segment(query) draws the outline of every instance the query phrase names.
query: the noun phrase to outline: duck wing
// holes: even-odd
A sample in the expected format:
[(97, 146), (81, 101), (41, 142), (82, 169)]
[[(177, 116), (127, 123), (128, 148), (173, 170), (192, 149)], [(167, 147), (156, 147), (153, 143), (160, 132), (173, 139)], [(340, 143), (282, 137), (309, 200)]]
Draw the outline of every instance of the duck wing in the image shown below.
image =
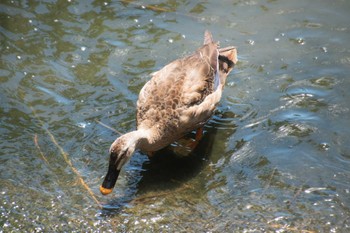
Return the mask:
[[(219, 54), (217, 44), (211, 42), (204, 45), (193, 54), (184, 58), (173, 61), (160, 70), (154, 73), (152, 78), (144, 86), (140, 92), (137, 104), (137, 124), (138, 128), (151, 128), (155, 126), (159, 129), (158, 131), (166, 134), (170, 134), (182, 135), (198, 127), (198, 123), (198, 119), (193, 119), (189, 123), (185, 115), (189, 109), (195, 109), (201, 105), (209, 95), (210, 95), (217, 89), (220, 84), (220, 79), (218, 75), (218, 58)], [(211, 116), (212, 112), (206, 117), (205, 121)], [(204, 119), (199, 119), (201, 123)]]

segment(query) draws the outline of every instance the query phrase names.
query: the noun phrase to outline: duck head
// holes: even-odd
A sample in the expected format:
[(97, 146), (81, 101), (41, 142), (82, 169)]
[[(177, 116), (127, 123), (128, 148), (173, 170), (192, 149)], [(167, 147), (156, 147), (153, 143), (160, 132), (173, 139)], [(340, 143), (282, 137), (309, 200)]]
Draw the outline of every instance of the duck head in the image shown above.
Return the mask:
[(140, 138), (136, 131), (134, 131), (121, 136), (113, 142), (110, 148), (109, 152), (110, 154), (108, 171), (100, 188), (100, 192), (104, 195), (110, 194), (112, 192), (122, 167), (126, 164), (131, 157), (136, 149), (139, 142)]

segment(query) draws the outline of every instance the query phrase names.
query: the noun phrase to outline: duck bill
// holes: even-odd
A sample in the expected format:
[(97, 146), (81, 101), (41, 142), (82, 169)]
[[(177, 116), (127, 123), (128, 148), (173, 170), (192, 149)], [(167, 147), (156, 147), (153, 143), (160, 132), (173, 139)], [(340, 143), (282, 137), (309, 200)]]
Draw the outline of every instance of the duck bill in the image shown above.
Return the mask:
[(109, 162), (109, 166), (108, 171), (101, 186), (100, 187), (100, 191), (103, 195), (107, 195), (111, 193), (112, 192), (118, 178), (120, 171), (121, 170), (118, 170), (114, 160), (112, 159), (112, 155), (111, 158)]

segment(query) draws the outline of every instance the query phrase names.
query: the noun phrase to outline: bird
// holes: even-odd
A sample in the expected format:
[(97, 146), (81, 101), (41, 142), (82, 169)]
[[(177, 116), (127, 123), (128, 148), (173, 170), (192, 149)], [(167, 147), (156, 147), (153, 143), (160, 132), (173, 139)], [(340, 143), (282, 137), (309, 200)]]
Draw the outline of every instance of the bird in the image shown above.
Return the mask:
[(122, 168), (130, 159), (137, 149), (151, 157), (153, 153), (167, 146), (191, 132), (196, 130), (196, 141), (200, 140), (203, 131), (202, 129), (204, 125), (212, 116), (221, 98), (226, 79), (229, 74), (232, 70), (237, 62), (237, 49), (233, 46), (229, 46), (224, 48), (220, 48), (219, 43), (214, 41), (211, 33), (207, 29), (204, 34), (204, 44), (192, 54), (178, 59), (171, 62), (158, 71), (151, 74), (152, 78), (144, 85), (139, 94), (137, 103), (136, 120), (137, 125), (136, 130), (127, 133), (117, 138), (111, 145), (109, 151), (109, 163), (107, 173), (100, 188), (100, 192), (104, 195), (110, 194), (112, 192)]

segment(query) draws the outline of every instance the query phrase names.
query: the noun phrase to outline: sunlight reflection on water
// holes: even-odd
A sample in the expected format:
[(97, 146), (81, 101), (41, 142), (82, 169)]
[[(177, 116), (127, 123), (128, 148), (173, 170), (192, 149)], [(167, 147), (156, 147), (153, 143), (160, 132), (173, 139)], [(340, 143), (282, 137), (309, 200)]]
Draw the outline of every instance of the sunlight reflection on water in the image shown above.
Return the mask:
[[(309, 3), (290, 1), (225, 1), (215, 2), (170, 1), (153, 4), (131, 1), (69, 1), (37, 2), (5, 1), (0, 4), (1, 61), (0, 66), (0, 194), (0, 226), (5, 231), (70, 231), (136, 232), (165, 231), (196, 232), (204, 230), (215, 232), (240, 231), (345, 231), (350, 228), (349, 209), (350, 154), (349, 141), (349, 70), (350, 58), (348, 16), (349, 3), (342, 1), (327, 2), (319, 0), (310, 7)], [(119, 134), (104, 125), (110, 126), (123, 133), (135, 129), (135, 109), (138, 93), (152, 73), (174, 59), (190, 54), (201, 45), (204, 29), (209, 29), (222, 46), (231, 45), (238, 46), (239, 62), (228, 79), (222, 99), (215, 114), (206, 126), (204, 138), (190, 157), (180, 156), (182, 150), (163, 150), (158, 159), (150, 160), (138, 151), (122, 172), (114, 193), (108, 197), (101, 197), (98, 190), (107, 166), (109, 145)], [(81, 184), (71, 167), (63, 160), (64, 151), (104, 208), (99, 208)]]

